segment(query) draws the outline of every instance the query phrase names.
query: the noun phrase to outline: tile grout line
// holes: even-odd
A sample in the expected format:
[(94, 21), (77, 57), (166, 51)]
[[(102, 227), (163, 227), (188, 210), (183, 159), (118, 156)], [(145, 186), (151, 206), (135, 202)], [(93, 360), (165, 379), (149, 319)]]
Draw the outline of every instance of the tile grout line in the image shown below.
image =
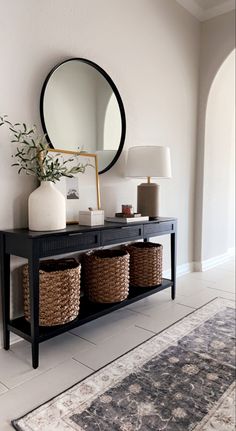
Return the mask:
[(80, 335), (75, 334), (69, 331), (70, 335), (71, 335), (75, 337), (80, 338), (85, 341), (86, 341), (92, 345), (97, 346), (97, 344), (92, 341), (89, 340), (85, 338)]
[(139, 311), (133, 310), (132, 311), (129, 307), (129, 311), (134, 312), (132, 313), (142, 316), (149, 317), (151, 316), (147, 314)]
[[(177, 299), (175, 303), (176, 304), (183, 306), (187, 308), (189, 308), (193, 310), (196, 310), (194, 309), (198, 308), (200, 307), (196, 307), (196, 308), (192, 306), (186, 305), (179, 302), (178, 301)], [(184, 296), (183, 294), (182, 296)], [(204, 304), (205, 306), (205, 303)]]
[[(135, 324), (134, 327), (138, 328), (150, 333), (151, 335), (152, 333), (151, 338), (153, 334), (155, 334), (157, 333), (149, 329), (147, 329), (142, 327), (137, 324)], [(152, 316), (147, 316), (150, 317)]]
[(94, 369), (91, 367), (80, 361), (74, 357), (70, 358), (77, 363), (78, 363), (84, 366), (93, 372), (97, 371), (95, 370), (97, 369)]
[[(157, 332), (154, 332), (153, 330), (154, 335), (158, 335), (161, 331), (162, 332), (181, 320), (188, 316), (200, 308), (201, 308), (209, 303), (209, 301), (198, 307), (196, 309), (189, 306), (185, 306), (185, 307), (190, 309), (193, 311), (188, 313), (179, 319), (178, 319), (173, 322), (169, 324), (164, 328)], [(136, 326), (142, 329), (147, 330), (144, 327), (137, 325)], [(213, 298), (210, 302), (214, 300)], [(150, 329), (149, 331), (151, 332)]]
[(0, 384), (7, 390), (1, 393), (0, 392), (0, 396), (4, 394), (8, 391), (12, 389), (10, 388), (9, 388), (1, 381), (0, 380)]
[[(80, 363), (80, 362), (76, 360), (73, 356), (71, 356), (67, 358), (67, 359), (60, 362), (55, 366), (53, 366), (40, 373), (25, 380), (17, 384), (12, 387), (7, 387), (4, 383), (0, 382), (7, 390), (1, 394), (0, 393), (0, 398), (1, 396), (6, 394), (6, 392), (12, 391), (21, 386), (35, 379), (39, 378), (53, 370), (56, 370), (58, 366), (61, 366), (64, 362), (65, 364), (68, 360), (72, 360), (78, 363)], [(85, 364), (82, 363), (80, 364), (93, 371), (95, 371), (93, 369)]]
[(234, 292), (228, 291), (221, 289), (213, 287), (211, 287), (207, 286), (208, 289), (216, 290), (222, 292), (230, 294), (235, 295), (235, 290)]

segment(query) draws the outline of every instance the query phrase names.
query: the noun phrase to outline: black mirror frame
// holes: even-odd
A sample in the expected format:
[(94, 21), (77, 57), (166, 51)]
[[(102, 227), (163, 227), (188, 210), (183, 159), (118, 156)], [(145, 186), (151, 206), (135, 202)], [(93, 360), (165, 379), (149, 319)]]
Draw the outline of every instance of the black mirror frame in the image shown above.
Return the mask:
[(46, 138), (51, 148), (54, 148), (52, 143), (49, 138), (44, 118), (43, 106), (44, 100), (45, 91), (49, 80), (52, 74), (62, 65), (68, 62), (76, 60), (87, 64), (95, 68), (107, 80), (115, 94), (119, 106), (121, 118), (121, 134), (120, 143), (117, 151), (115, 156), (111, 162), (108, 166), (98, 173), (101, 174), (107, 172), (117, 161), (123, 149), (126, 133), (126, 119), (124, 107), (121, 97), (117, 88), (110, 76), (100, 66), (93, 62), (87, 59), (83, 58), (78, 58), (70, 58), (58, 64), (50, 71), (45, 80), (41, 91), (40, 100), (40, 112), (41, 122), (43, 130), (46, 135)]

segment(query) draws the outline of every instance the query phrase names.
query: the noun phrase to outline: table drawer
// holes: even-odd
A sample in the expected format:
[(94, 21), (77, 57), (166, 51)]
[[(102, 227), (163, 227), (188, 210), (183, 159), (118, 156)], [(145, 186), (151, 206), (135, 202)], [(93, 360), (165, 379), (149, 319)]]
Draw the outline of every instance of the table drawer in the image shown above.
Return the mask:
[(41, 243), (41, 256), (49, 256), (55, 254), (62, 254), (76, 251), (98, 247), (100, 246), (100, 231), (95, 231), (93, 232), (76, 232), (61, 236), (53, 237), (45, 239), (43, 243)]
[(143, 237), (143, 226), (138, 225), (140, 226), (126, 226), (112, 229), (108, 229), (101, 232), (101, 245), (107, 245), (129, 241), (135, 240), (144, 238)]
[(157, 222), (155, 223), (144, 225), (144, 237), (147, 236), (162, 234), (166, 232), (169, 233), (174, 230), (174, 223), (170, 222), (164, 222), (160, 223)]

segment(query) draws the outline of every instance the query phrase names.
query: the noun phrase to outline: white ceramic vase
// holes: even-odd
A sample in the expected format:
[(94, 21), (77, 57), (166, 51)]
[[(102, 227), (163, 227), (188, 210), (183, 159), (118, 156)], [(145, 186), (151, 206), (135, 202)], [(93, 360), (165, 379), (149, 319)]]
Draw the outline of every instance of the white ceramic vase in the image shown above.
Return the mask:
[(66, 204), (65, 199), (62, 193), (58, 191), (53, 182), (49, 181), (42, 181), (40, 186), (30, 194), (28, 202), (28, 207), (29, 229), (35, 231), (47, 231), (64, 229), (66, 226)]

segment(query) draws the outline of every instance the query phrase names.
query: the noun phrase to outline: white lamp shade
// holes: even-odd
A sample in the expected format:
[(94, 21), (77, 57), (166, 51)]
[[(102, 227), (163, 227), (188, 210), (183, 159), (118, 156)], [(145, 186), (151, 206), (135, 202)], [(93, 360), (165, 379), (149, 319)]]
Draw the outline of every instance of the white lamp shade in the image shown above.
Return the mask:
[(160, 146), (136, 146), (129, 148), (128, 153), (126, 167), (126, 176), (129, 177), (142, 178), (146, 177), (165, 178), (171, 178), (171, 167), (170, 150), (168, 147)]

